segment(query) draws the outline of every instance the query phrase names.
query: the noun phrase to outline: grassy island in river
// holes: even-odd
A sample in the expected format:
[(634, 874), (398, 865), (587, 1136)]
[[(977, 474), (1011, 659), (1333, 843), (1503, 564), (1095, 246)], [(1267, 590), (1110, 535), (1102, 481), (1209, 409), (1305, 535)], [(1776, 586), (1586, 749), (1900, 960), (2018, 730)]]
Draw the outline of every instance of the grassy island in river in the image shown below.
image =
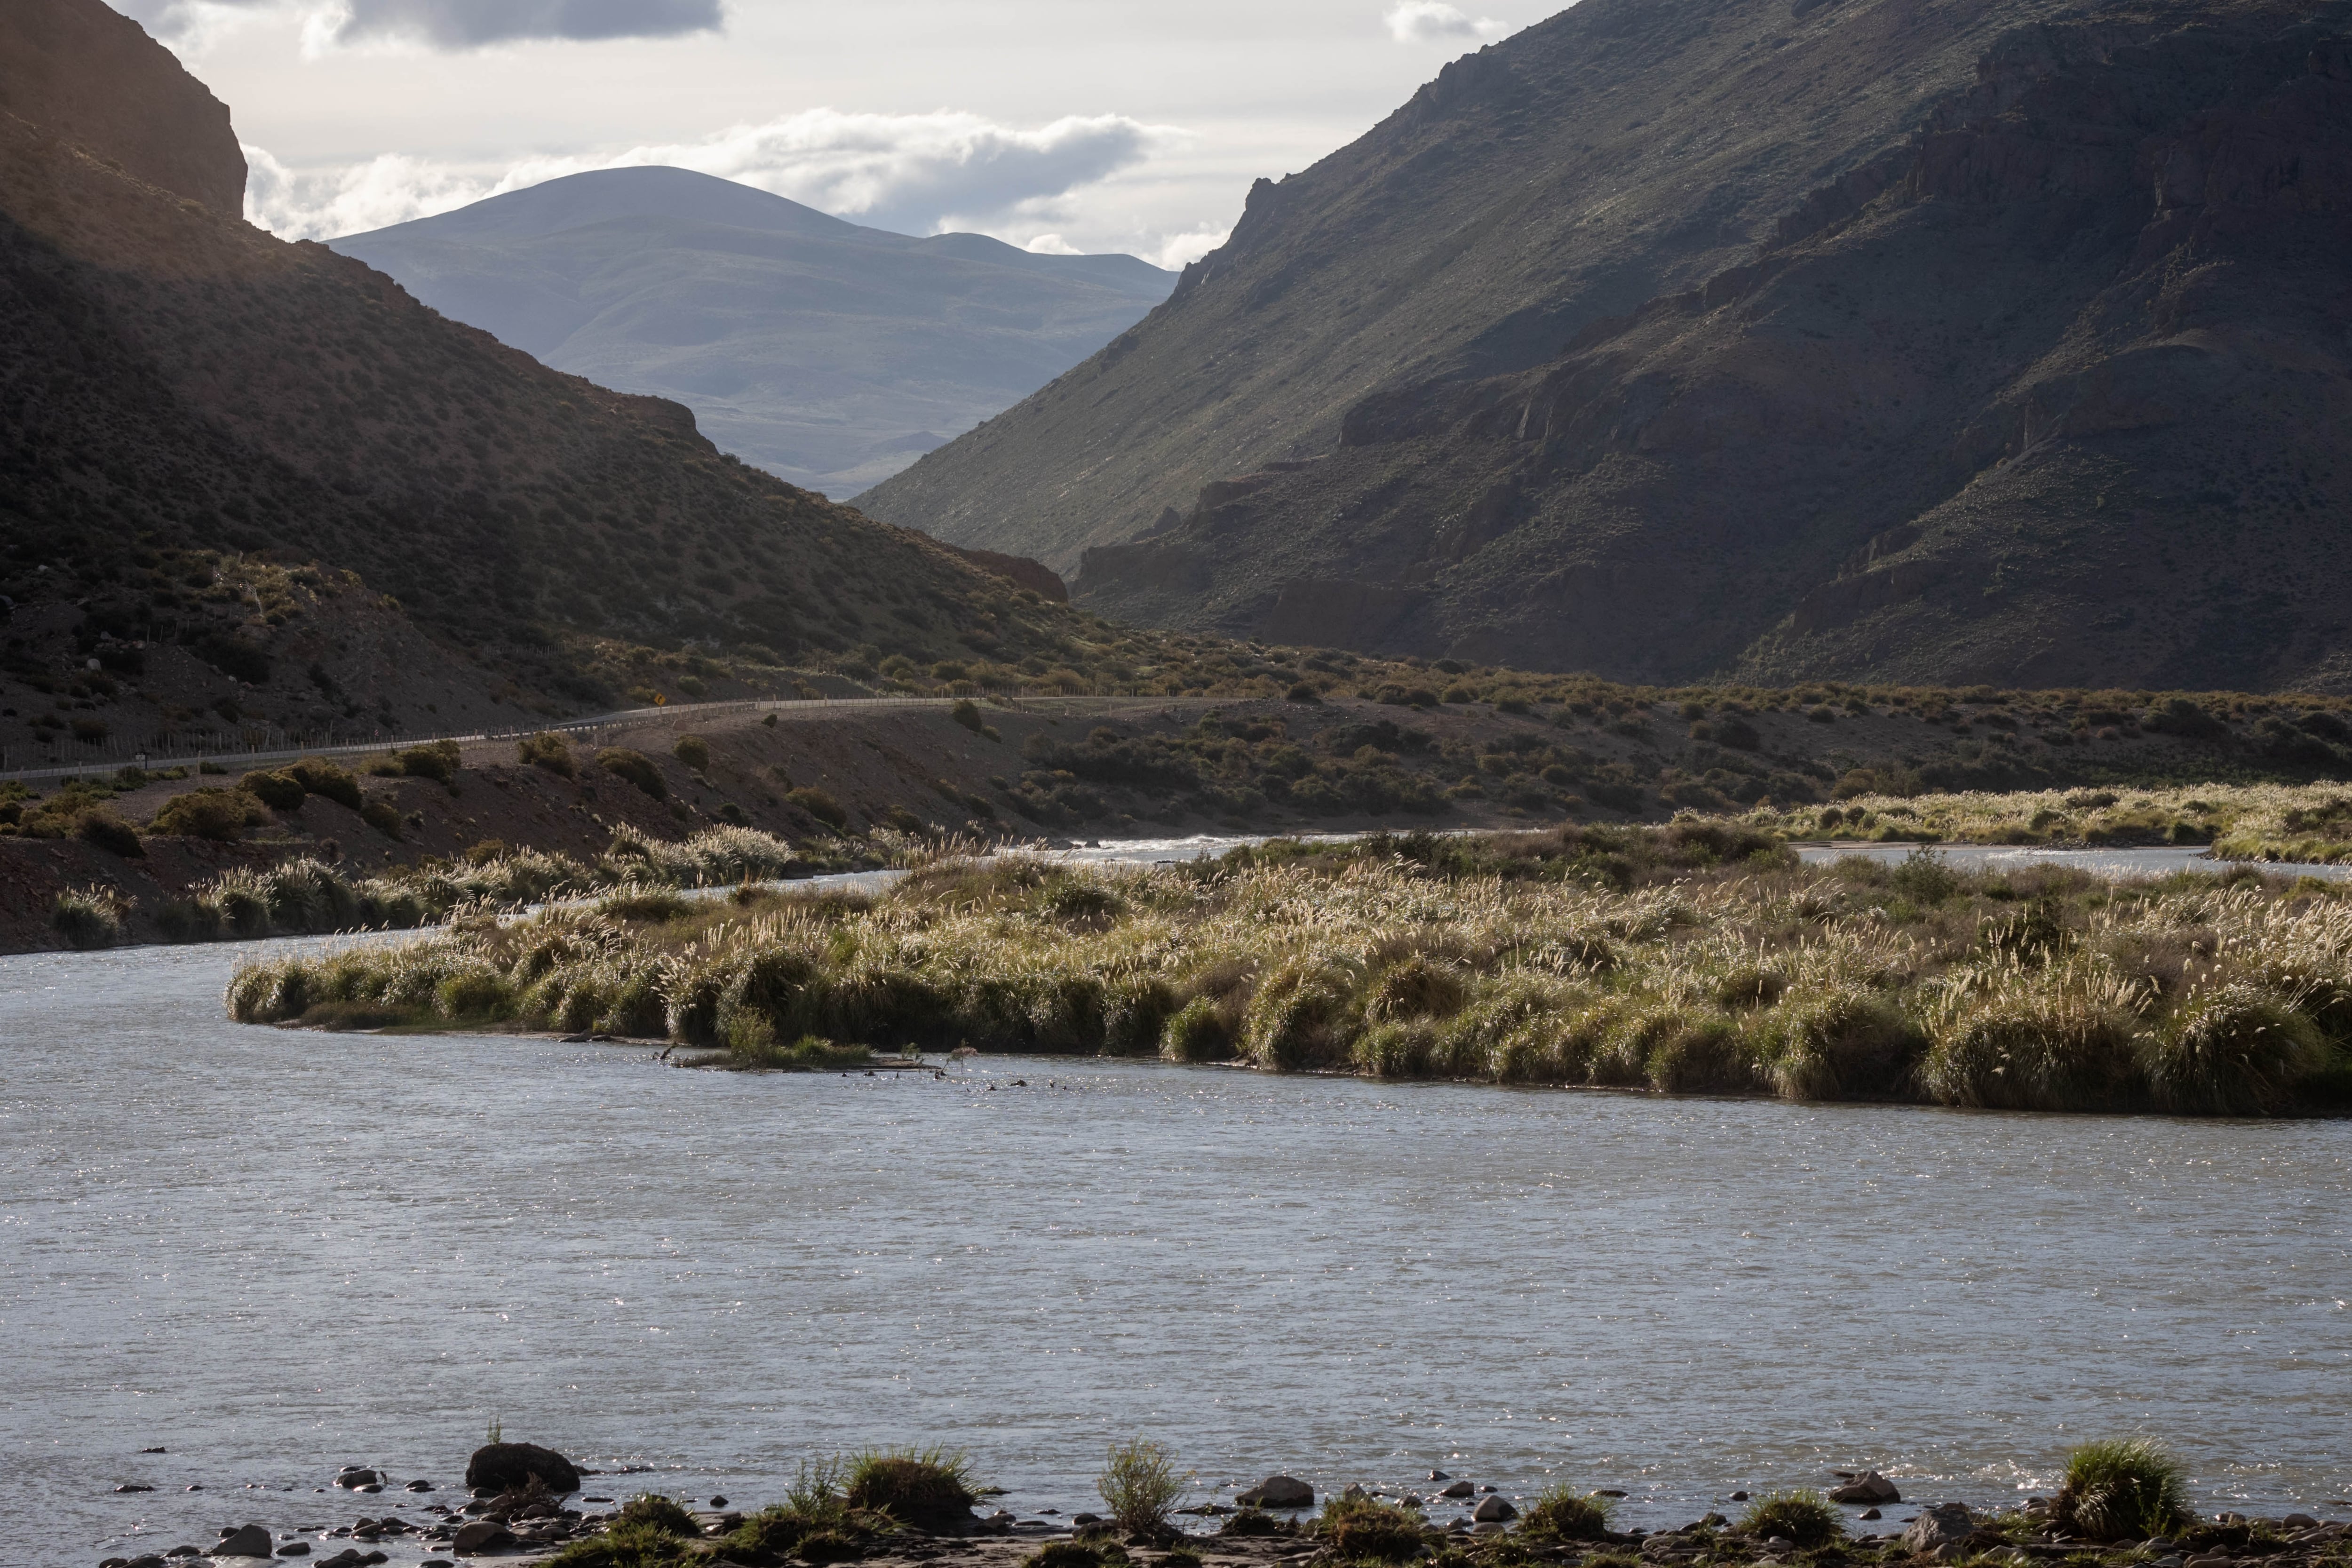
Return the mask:
[(1969, 875), (1931, 860), (1802, 867), (1776, 837), (1735, 825), (1692, 820), (1661, 828), (1584, 827), (1474, 837), (1382, 837), (1334, 847), (1282, 842), (1178, 868), (1084, 869), (1023, 857), (937, 859), (877, 898), (754, 890), (700, 905), (661, 891), (630, 892), (508, 923), (475, 919), (411, 944), (270, 959), (239, 970), (226, 1004), (240, 1021), (475, 1027), (493, 1023), (667, 1037), (707, 1051), (688, 1059), (740, 1067), (824, 1065), (821, 1043), (1243, 1061), (1267, 1069), (2018, 1109), (2225, 1114), (2329, 1113), (2352, 1105), (2352, 896), (2331, 886), (2265, 878), (2252, 868), (2117, 882), (2062, 868)]

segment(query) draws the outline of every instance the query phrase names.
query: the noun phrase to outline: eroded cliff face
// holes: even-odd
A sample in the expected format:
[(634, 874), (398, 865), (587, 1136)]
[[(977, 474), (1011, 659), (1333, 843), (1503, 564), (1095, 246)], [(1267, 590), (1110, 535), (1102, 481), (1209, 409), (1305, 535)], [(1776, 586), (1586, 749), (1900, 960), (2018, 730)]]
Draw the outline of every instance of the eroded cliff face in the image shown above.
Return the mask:
[(2352, 50), (2337, 7), (2213, 6), (2126, 12), (2006, 32), (1903, 141), (1805, 195), (1748, 259), (1580, 330), (1556, 357), (1505, 374), (1400, 377), (1349, 406), (1328, 454), (1213, 488), (1140, 542), (1091, 552), (1072, 590), (1099, 612), (1299, 639), (1679, 680), (1727, 669), (1769, 680), (1821, 676), (2137, 686), (2343, 685), (2352, 630)]
[(89, 153), (137, 179), (233, 218), (242, 214), (247, 169), (226, 108), (134, 22), (104, 5), (72, 0), (11, 0), (0, 9), (0, 114), (11, 115)]

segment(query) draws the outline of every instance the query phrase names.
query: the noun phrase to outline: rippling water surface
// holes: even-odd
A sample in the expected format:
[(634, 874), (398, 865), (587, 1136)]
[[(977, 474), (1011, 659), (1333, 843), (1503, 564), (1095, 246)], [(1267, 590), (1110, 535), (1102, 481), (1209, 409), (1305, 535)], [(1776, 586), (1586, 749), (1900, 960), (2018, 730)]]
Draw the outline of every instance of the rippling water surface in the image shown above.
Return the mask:
[(645, 1050), (521, 1038), (325, 1036), (232, 1026), (217, 1003), (238, 948), (0, 958), (0, 1563), (94, 1563), (128, 1544), (208, 1543), (225, 1523), (348, 1524), (362, 1504), (315, 1490), (352, 1461), (452, 1485), (488, 1422), (629, 1476), (600, 1483), (770, 1500), (807, 1454), (887, 1440), (961, 1445), (1018, 1510), (1084, 1506), (1106, 1442), (1139, 1432), (1170, 1442), (1207, 1489), (1286, 1468), (1322, 1484), (1417, 1480), (1433, 1463), (1521, 1494), (1557, 1478), (1628, 1488), (1635, 1522), (1679, 1521), (1733, 1489), (1818, 1483), (1831, 1466), (1886, 1468), (1912, 1496), (1996, 1500), (2044, 1482), (2065, 1444), (2094, 1434), (2150, 1431), (2178, 1445), (2206, 1501), (2316, 1508), (2352, 1495), (2352, 1125), (2036, 1117), (1261, 1077), (1223, 1069), (999, 1058), (952, 1076), (758, 1077), (677, 1071)]

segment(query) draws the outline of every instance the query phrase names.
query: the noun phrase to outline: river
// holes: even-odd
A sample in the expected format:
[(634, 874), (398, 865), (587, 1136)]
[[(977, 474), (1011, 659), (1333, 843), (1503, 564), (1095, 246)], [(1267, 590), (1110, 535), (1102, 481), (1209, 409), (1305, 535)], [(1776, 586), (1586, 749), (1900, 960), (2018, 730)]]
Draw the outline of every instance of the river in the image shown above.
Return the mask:
[(1998, 1502), (2045, 1486), (2068, 1443), (2112, 1432), (2161, 1435), (2189, 1460), (2202, 1503), (2274, 1512), (2352, 1497), (2352, 1125), (2047, 1117), (1270, 1077), (1222, 1068), (998, 1058), (932, 1076), (742, 1076), (678, 1071), (646, 1050), (517, 1037), (326, 1036), (231, 1026), (218, 1002), (241, 946), (0, 957), (0, 1331), (9, 1350), (0, 1403), (0, 1564), (69, 1563), (213, 1537), (248, 1518), (289, 1531), (435, 1499), (320, 1495), (343, 1463), (455, 1485), (490, 1422), (609, 1471), (590, 1490), (773, 1500), (804, 1456), (885, 1441), (961, 1446), (1017, 1511), (1086, 1507), (1106, 1443), (1139, 1433), (1170, 1443), (1205, 1495), (1282, 1468), (1329, 1486), (1417, 1482), (1433, 1465), (1523, 1496), (1556, 1479), (1626, 1489), (1631, 1522), (1681, 1522), (1727, 1497), (1874, 1464), (1919, 1499)]

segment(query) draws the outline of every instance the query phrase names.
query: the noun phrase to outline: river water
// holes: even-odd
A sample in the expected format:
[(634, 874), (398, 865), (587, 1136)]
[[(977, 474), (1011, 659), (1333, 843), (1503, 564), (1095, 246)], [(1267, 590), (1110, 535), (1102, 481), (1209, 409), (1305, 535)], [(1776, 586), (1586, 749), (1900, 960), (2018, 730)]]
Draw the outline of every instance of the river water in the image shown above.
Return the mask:
[(2345, 1516), (2352, 1487), (2352, 1124), (2064, 1118), (1272, 1078), (1223, 1068), (997, 1058), (932, 1076), (741, 1076), (678, 1071), (646, 1050), (515, 1037), (325, 1036), (231, 1026), (218, 998), (243, 946), (0, 957), (0, 1565), (70, 1563), (213, 1537), (247, 1519), (288, 1531), (435, 1500), (320, 1493), (347, 1462), (438, 1482), (445, 1501), (490, 1422), (607, 1471), (589, 1489), (772, 1501), (803, 1457), (878, 1442), (961, 1446), (1017, 1511), (1086, 1507), (1105, 1444), (1135, 1434), (1169, 1442), (1206, 1495), (1281, 1468), (1329, 1486), (1417, 1482), (1433, 1465), (1523, 1496), (1556, 1479), (1626, 1489), (1631, 1522), (1682, 1522), (1738, 1489), (1822, 1483), (1832, 1468), (1881, 1467), (1914, 1499), (1997, 1502), (2044, 1486), (2068, 1443), (2115, 1432), (2160, 1435), (2189, 1460), (2204, 1504)]

